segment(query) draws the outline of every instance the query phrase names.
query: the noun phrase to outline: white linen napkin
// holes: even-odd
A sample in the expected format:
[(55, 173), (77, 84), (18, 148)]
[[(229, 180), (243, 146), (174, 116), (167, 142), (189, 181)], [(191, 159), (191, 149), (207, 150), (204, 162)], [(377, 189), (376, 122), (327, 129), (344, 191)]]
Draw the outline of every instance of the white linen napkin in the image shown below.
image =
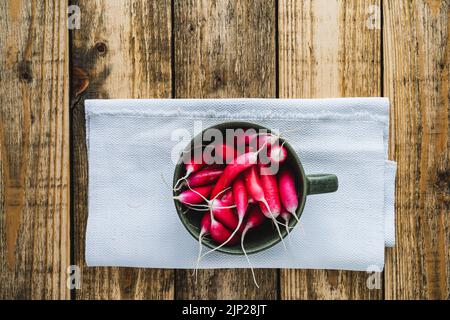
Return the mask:
[[(382, 270), (384, 266), (384, 248), (395, 244), (395, 220), (394, 213), (396, 164), (387, 160), (389, 132), (389, 100), (384, 98), (340, 98), (336, 99), (220, 99), (196, 100), (86, 100), (86, 118), (89, 174), (88, 195), (88, 220), (86, 240), (86, 261), (89, 266), (121, 266), (155, 268), (194, 268), (199, 244), (185, 229), (178, 218), (172, 198), (172, 191), (163, 183), (162, 176), (171, 183), (179, 146), (184, 147), (195, 134), (208, 127), (225, 121), (238, 120), (256, 123), (281, 132), (297, 129), (285, 135), (298, 154), (307, 174), (320, 173), (333, 173), (339, 177), (339, 190), (335, 193), (308, 196), (300, 225), (292, 230), (287, 253), (281, 243), (267, 250), (249, 256), (255, 268), (299, 268), (356, 270), (365, 271), (375, 269)], [(244, 256), (234, 256), (215, 252), (202, 259), (201, 268), (244, 268), (248, 266)], [(181, 144), (173, 138), (181, 132), (189, 134)]]

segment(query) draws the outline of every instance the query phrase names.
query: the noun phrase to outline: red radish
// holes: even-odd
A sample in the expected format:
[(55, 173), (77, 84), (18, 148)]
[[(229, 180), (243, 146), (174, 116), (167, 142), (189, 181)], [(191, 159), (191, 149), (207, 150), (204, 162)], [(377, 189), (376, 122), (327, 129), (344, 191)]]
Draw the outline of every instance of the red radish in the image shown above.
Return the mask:
[[(265, 196), (257, 166), (254, 166), (244, 172), (244, 174), (246, 186), (249, 196), (251, 196), (253, 200), (261, 203), (265, 205), (268, 210), (270, 208)], [(269, 218), (271, 218), (270, 216), (269, 214)]]
[[(220, 244), (222, 244), (230, 238), (231, 232), (221, 223), (217, 221), (212, 221), (211, 224), (210, 232), (211, 238), (215, 241)], [(228, 243), (229, 246), (234, 245), (238, 243), (239, 239), (239, 237), (235, 236)], [(205, 255), (201, 256), (202, 257)]]
[[(268, 202), (268, 197), (270, 193), (266, 196), (264, 188), (256, 166), (254, 166), (244, 172), (245, 181), (247, 190), (250, 196), (256, 201), (260, 203), (261, 207), (264, 207), (265, 216), (269, 218), (274, 222), (280, 238), (285, 246), (281, 233), (277, 224), (276, 218), (279, 213), (279, 209), (275, 216), (275, 214), (271, 212), (271, 208)], [(273, 199), (271, 198), (272, 203)]]
[(287, 152), (286, 148), (282, 145), (273, 145), (269, 151), (268, 152), (268, 157), (271, 163), (281, 164), (282, 163), (287, 159)]
[[(232, 192), (234, 196), (234, 202), (236, 206), (237, 213), (237, 217), (236, 222), (232, 228), (231, 224), (224, 224), (233, 231), (227, 240), (222, 242), (219, 246), (206, 253), (205, 255), (215, 251), (220, 248), (232, 241), (233, 237), (238, 233), (240, 229), (246, 213), (248, 205), (248, 200), (247, 193), (244, 181), (242, 177), (238, 177), (235, 181), (232, 188)], [(213, 213), (215, 218), (220, 221), (220, 219), (214, 211)], [(233, 224), (235, 222), (234, 219), (228, 218), (229, 221), (233, 220)], [(223, 202), (219, 205), (223, 206)], [(236, 218), (233, 213), (233, 218)]]
[[(216, 163), (225, 164), (231, 163), (235, 158), (236, 156), (236, 150), (232, 147), (226, 144), (220, 144), (215, 147), (215, 153)], [(221, 161), (223, 162), (217, 162), (217, 160)]]
[(248, 263), (252, 273), (253, 278), (255, 285), (259, 288), (254, 272), (254, 270), (249, 259), (244, 247), (244, 239), (247, 232), (251, 229), (255, 228), (260, 225), (262, 224), (265, 219), (265, 217), (257, 206), (252, 206), (249, 211), (248, 216), (245, 227), (242, 233), (241, 238), (241, 245), (242, 251), (243, 251)]
[(259, 166), (260, 170), (260, 179), (262, 188), (264, 192), (265, 202), (260, 202), (260, 207), (263, 213), (266, 217), (271, 218), (274, 223), (280, 238), (282, 241), (285, 250), (287, 249), (282, 236), (276, 219), (280, 213), (281, 209), (281, 203), (279, 195), (279, 191), (275, 174), (261, 174), (261, 171), (266, 171), (267, 168), (263, 166)]
[(289, 169), (285, 168), (279, 173), (278, 181), (279, 180), (280, 195), (281, 201), (286, 210), (290, 213), (299, 221), (299, 219), (296, 214), (296, 211), (298, 207), (298, 194), (296, 188), (295, 182), (295, 178), (292, 172)]
[(205, 168), (192, 174), (188, 177), (186, 179), (181, 185), (182, 186), (186, 185), (188, 183), (191, 187), (195, 187), (207, 185), (212, 183), (219, 179), (223, 172), (223, 167), (218, 165), (214, 165)]
[(197, 191), (200, 187), (195, 189), (191, 188), (188, 183), (187, 185), (189, 189), (182, 193), (183, 194), (188, 191), (192, 193), (203, 200), (206, 204), (199, 205), (188, 203), (188, 205), (194, 205), (195, 207), (191, 209), (201, 211), (205, 209), (209, 210), (211, 218), (212, 223), (214, 223), (216, 218), (222, 223), (231, 229), (236, 228), (238, 224), (238, 220), (232, 209), (236, 206), (226, 206), (224, 202), (217, 198), (229, 189), (225, 189), (218, 193), (212, 200), (208, 200), (204, 195)]
[(263, 169), (268, 169), (267, 167), (259, 166), (260, 170), (260, 177), (261, 185), (263, 189), (265, 198), (267, 202), (268, 206), (261, 204), (261, 210), (269, 219), (272, 215), (276, 219), (280, 213), (281, 209), (281, 204), (278, 187), (276, 176), (273, 174), (269, 174), (268, 170)]
[(216, 199), (214, 201), (213, 199), (211, 206), (212, 216), (225, 226), (231, 230), (233, 230), (237, 227), (239, 222), (237, 217), (231, 208), (225, 204), (222, 200)]
[(229, 187), (233, 182), (236, 177), (243, 171), (257, 163), (258, 152), (250, 152), (242, 155), (238, 157), (229, 164), (226, 167), (222, 175), (217, 182), (211, 193), (211, 197), (215, 197), (219, 192)]
[(265, 217), (257, 205), (253, 205), (249, 207), (249, 210), (244, 230), (245, 234), (249, 229), (254, 228), (260, 225), (265, 221)]
[(234, 200), (236, 207), (237, 213), (240, 220), (244, 220), (243, 219), (247, 210), (248, 204), (248, 198), (244, 180), (242, 177), (238, 177), (233, 184), (232, 191), (233, 189)]
[(185, 162), (185, 168), (186, 172), (185, 176), (181, 177), (175, 184), (174, 189), (178, 190), (182, 187), (178, 187), (179, 183), (187, 178), (193, 173), (199, 170), (205, 166), (206, 164), (203, 158), (203, 151), (200, 155), (194, 154), (196, 155), (189, 160)]
[(228, 191), (224, 193), (223, 197), (221, 199), (224, 204), (228, 206), (234, 205), (234, 198), (232, 190), (228, 190)]
[(264, 193), (258, 171), (256, 166), (254, 166), (245, 171), (244, 174), (245, 182), (247, 191), (249, 196), (254, 200), (252, 201), (258, 201), (264, 203), (266, 203), (265, 196), (264, 198)]
[(203, 217), (200, 223), (200, 227), (199, 242), (199, 249), (196, 267), (195, 266), (194, 272), (197, 282), (197, 272), (199, 263), (201, 258), (202, 246), (202, 240), (204, 236), (210, 233), (211, 223), (211, 218), (209, 213), (206, 213)]
[(198, 151), (201, 146), (197, 146), (199, 147), (195, 147), (186, 153), (188, 154), (183, 156), (185, 157), (189, 157), (189, 159), (183, 158), (185, 165), (186, 173), (189, 174), (197, 171), (204, 167), (206, 164), (205, 160), (204, 162), (204, 157), (203, 150), (200, 152)]
[[(219, 192), (212, 200), (208, 200), (204, 195), (197, 191), (199, 189), (203, 187), (201, 187), (194, 189), (189, 186), (189, 184), (187, 184), (188, 189), (189, 189), (182, 193), (184, 193), (188, 191), (202, 199), (207, 204), (199, 204), (185, 203), (185, 205), (194, 207), (193, 210), (203, 211), (205, 209), (209, 211), (210, 211), (212, 222), (214, 219), (213, 214), (213, 210), (230, 209), (236, 207), (234, 206), (222, 206), (224, 205), (223, 201), (218, 200), (219, 196), (228, 191), (231, 188), (227, 188)], [(179, 200), (179, 197), (174, 197), (174, 198)]]
[(185, 166), (186, 172), (186, 176), (189, 176), (191, 173), (196, 172), (205, 166), (206, 164), (202, 162), (201, 163), (197, 163), (193, 161), (193, 162), (186, 163)]
[(181, 203), (189, 205), (202, 203), (205, 199), (207, 197), (208, 197), (213, 187), (212, 185), (207, 185), (209, 186), (203, 186), (192, 189), (186, 190), (179, 194), (178, 196), (174, 197), (174, 199), (180, 201)]
[(202, 219), (200, 224), (201, 228), (200, 235), (204, 235), (208, 234), (210, 229), (211, 223), (211, 219), (209, 214), (205, 214)]

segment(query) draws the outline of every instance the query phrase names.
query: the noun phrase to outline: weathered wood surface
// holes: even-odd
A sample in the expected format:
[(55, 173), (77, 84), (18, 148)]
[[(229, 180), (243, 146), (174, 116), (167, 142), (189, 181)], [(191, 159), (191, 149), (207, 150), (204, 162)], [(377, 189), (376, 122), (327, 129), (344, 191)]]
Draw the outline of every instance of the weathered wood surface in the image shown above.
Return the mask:
[[(306, 299), (314, 298), (351, 299), (429, 299), (450, 297), (449, 164), (449, 0), (313, 0), (245, 1), (241, 0), (195, 1), (160, 0), (156, 1), (124, 0), (70, 1), (80, 7), (82, 15), (81, 29), (72, 32), (71, 56), (69, 50), (66, 1), (11, 1), (0, 2), (0, 178), (0, 298), (70, 299), (66, 283), (66, 271), (70, 261), (70, 245), (73, 249), (73, 264), (81, 266), (82, 288), (74, 293), (75, 299), (200, 299), (229, 298)], [(399, 163), (397, 186), (397, 246), (387, 251), (383, 289), (370, 291), (366, 286), (367, 273), (312, 270), (257, 270), (262, 288), (255, 288), (249, 270), (201, 271), (197, 285), (187, 271), (104, 268), (86, 268), (84, 260), (84, 247), (86, 220), (87, 169), (83, 102), (85, 98), (151, 98), (276, 97), (282, 98), (348, 96), (388, 96), (392, 103), (390, 156)], [(69, 202), (70, 181), (69, 172), (70, 152), (72, 156), (72, 204), (73, 236), (70, 244)], [(70, 125), (72, 129), (71, 147), (69, 136)], [(69, 79), (69, 55), (72, 59)], [(73, 118), (69, 126), (69, 109)], [(69, 102), (69, 80), (72, 88)]]
[[(76, 299), (172, 299), (174, 295), (174, 272), (170, 270), (111, 268), (87, 268), (84, 259), (85, 230), (87, 219), (87, 166), (85, 136), (84, 98), (170, 98), (172, 85), (171, 80), (171, 6), (170, 1), (119, 1), (98, 0), (94, 1), (75, 1), (82, 11), (81, 30), (73, 30), (72, 53), (72, 65), (78, 78), (73, 83), (77, 85), (73, 90), (72, 101), (73, 105), (72, 122), (73, 137), (72, 141), (73, 159), (73, 203), (75, 264), (81, 267), (82, 281), (80, 290), (76, 290)], [(75, 96), (76, 92), (82, 90), (86, 81), (79, 77), (86, 73), (89, 83), (86, 91), (79, 96)]]
[(385, 0), (383, 4), (384, 22), (384, 95), (391, 98), (391, 153), (398, 162), (397, 189), (397, 244), (395, 248), (388, 250), (385, 277), (385, 295), (387, 299), (450, 299), (450, 234), (449, 225), (450, 203), (449, 107), (450, 29), (450, 1), (407, 1)]
[[(235, 97), (276, 97), (275, 29), (276, 25), (275, 8), (275, 1), (224, 1), (176, 1), (174, 9), (175, 93), (176, 98), (212, 98)], [(255, 270), (260, 284), (259, 290), (254, 284), (249, 270), (200, 270), (197, 284), (188, 270), (179, 270), (176, 277), (176, 299), (276, 299), (278, 290), (278, 270)]]
[(66, 271), (70, 261), (70, 231), (69, 200), (70, 196), (69, 141), (69, 105), (68, 40), (66, 21), (67, 4), (57, 1), (43, 1), (38, 3), (27, 1), (1, 1), (0, 6), (0, 205), (0, 299), (65, 299), (70, 296), (66, 284)]
[[(380, 11), (371, 12), (372, 5), (379, 9), (379, 1), (368, 2), (355, 0), (351, 1), (330, 0), (308, 1), (282, 0), (279, 4), (279, 86), (280, 98), (317, 98), (332, 97), (381, 96), (381, 31), (375, 19), (371, 20), (371, 15), (375, 14), (374, 18), (380, 18)], [(376, 289), (368, 290), (366, 283), (368, 274), (364, 272), (357, 272), (318, 270), (281, 270), (281, 299), (379, 299), (383, 297), (383, 291)]]

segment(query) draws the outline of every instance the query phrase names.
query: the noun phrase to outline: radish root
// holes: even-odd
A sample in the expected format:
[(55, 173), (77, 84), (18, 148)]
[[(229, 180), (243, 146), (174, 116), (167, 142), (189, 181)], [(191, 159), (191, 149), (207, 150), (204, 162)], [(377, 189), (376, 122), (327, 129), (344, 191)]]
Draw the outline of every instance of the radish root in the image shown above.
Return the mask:
[(286, 232), (287, 232), (288, 240), (290, 246), (292, 247), (292, 243), (291, 238), (290, 236), (289, 238), (290, 232), (289, 228), (290, 229), (289, 225), (290, 219), (288, 215), (284, 220), (285, 220), (285, 224), (284, 224)]
[(201, 258), (202, 248), (202, 241), (204, 234), (202, 231), (199, 236), (199, 240), (198, 255), (195, 268), (192, 275), (194, 276), (195, 274), (195, 281), (197, 284), (198, 276), (198, 270)]
[(192, 172), (193, 171), (188, 169), (186, 172), (185, 176), (184, 176), (177, 180), (173, 189), (175, 191), (179, 191), (183, 186), (183, 184), (180, 184), (180, 182), (185, 181), (189, 177)]
[(244, 247), (244, 239), (247, 232), (250, 228), (248, 227), (246, 227), (243, 232), (241, 238), (241, 248), (246, 258), (252, 274), (253, 280), (257, 288), (259, 289), (259, 286), (257, 282), (253, 267), (251, 263), (247, 253)]
[(206, 206), (204, 207), (194, 207), (190, 205), (186, 204), (183, 204), (188, 208), (187, 212), (188, 210), (199, 211), (209, 211), (209, 210)]
[(276, 228), (280, 238), (283, 244), (285, 251), (287, 251), (287, 248), (281, 233), (280, 229), (276, 220), (273, 215), (274, 214), (271, 214), (272, 218), (272, 220), (276, 223), (274, 224)]
[(295, 216), (294, 217), (297, 221), (299, 224), (300, 220), (298, 216), (297, 216), (295, 212), (289, 212), (293, 215), (291, 216)]
[(279, 235), (280, 239), (282, 242), (285, 250), (287, 251), (287, 248), (283, 238), (281, 234), (281, 232), (279, 228), (277, 222), (279, 222), (275, 219), (267, 202), (265, 199), (262, 199), (261, 201), (266, 207), (270, 214), (271, 218), (273, 221)]
[[(286, 228), (286, 225), (286, 224), (281, 222), (277, 220), (275, 220), (275, 223), (282, 226)], [(291, 229), (295, 228), (293, 227), (287, 226), (287, 228)]]

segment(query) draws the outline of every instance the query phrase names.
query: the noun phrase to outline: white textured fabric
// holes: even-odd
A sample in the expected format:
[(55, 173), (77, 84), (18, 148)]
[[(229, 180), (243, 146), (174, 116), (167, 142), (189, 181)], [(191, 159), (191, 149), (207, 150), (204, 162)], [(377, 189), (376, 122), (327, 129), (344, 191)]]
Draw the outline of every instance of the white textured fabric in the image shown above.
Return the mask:
[(385, 210), (384, 208), (385, 216), (385, 243), (386, 247), (395, 247), (395, 182), (397, 166), (397, 163), (393, 161), (386, 161), (385, 176)]
[[(192, 138), (201, 120), (202, 129), (225, 121), (238, 120), (253, 122), (281, 132), (298, 129), (285, 135), (300, 157), (307, 174), (320, 173), (333, 173), (339, 177), (339, 190), (335, 193), (309, 196), (301, 220), (302, 226), (292, 230), (286, 253), (280, 243), (266, 251), (250, 255), (253, 266), (259, 268), (296, 268), (365, 270), (384, 269), (384, 245), (393, 246), (395, 241), (394, 195), (396, 167), (394, 162), (387, 160), (389, 109), (389, 101), (384, 98), (347, 98), (343, 99), (282, 100), (276, 99), (164, 100), (86, 100), (86, 115), (89, 175), (88, 208), (89, 212), (86, 240), (86, 261), (89, 266), (123, 266), (157, 268), (193, 268), (198, 249), (196, 240), (185, 230), (176, 213), (170, 189), (163, 183), (161, 175), (170, 183), (175, 165), (172, 159), (173, 148), (180, 141), (172, 141), (172, 133), (178, 129), (187, 129)], [(245, 257), (213, 252), (202, 260), (200, 268), (247, 268)]]

